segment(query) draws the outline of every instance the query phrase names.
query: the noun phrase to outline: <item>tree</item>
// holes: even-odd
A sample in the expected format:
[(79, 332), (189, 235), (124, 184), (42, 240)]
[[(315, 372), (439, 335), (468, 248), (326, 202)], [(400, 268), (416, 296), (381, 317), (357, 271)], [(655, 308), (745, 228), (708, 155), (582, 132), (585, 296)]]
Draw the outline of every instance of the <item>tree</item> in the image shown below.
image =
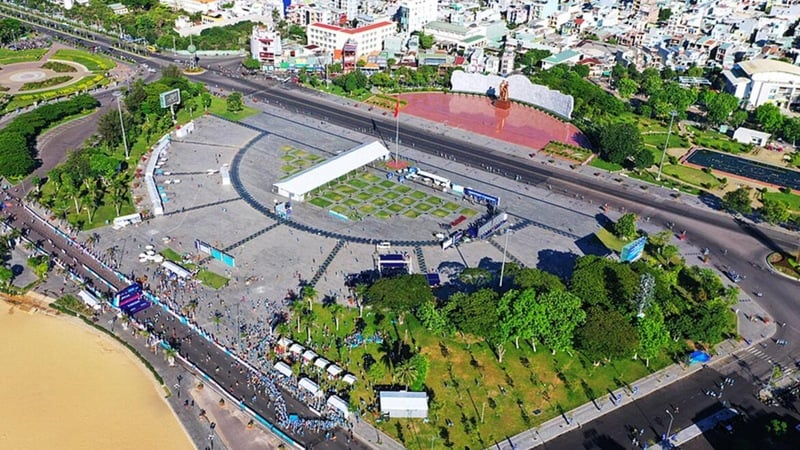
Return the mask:
[(767, 431), (777, 436), (782, 436), (787, 432), (788, 426), (786, 422), (778, 419), (772, 419), (766, 427)]
[(433, 299), (429, 299), (421, 304), (417, 311), (416, 316), (425, 328), (437, 335), (446, 335), (450, 334), (452, 327), (444, 312), (437, 308), (436, 303)]
[(733, 112), (729, 118), (728, 122), (731, 126), (736, 127), (740, 126), (747, 120), (748, 116), (748, 112), (744, 110), (738, 109)]
[(566, 291), (551, 291), (538, 297), (538, 303), (542, 306), (543, 319), (546, 332), (536, 338), (551, 349), (553, 354), (557, 351), (569, 351), (573, 345), (574, 334), (576, 327), (584, 322), (586, 314), (581, 307), (582, 303), (580, 298)]
[(652, 69), (645, 69), (642, 80), (641, 85), (641, 90), (645, 95), (650, 96), (662, 89), (663, 81), (659, 72), (653, 71), (655, 73), (647, 72)]
[(632, 161), (634, 168), (639, 169), (645, 169), (650, 167), (655, 164), (655, 155), (648, 148), (642, 147), (633, 157), (633, 161)]
[(261, 62), (257, 59), (249, 57), (243, 60), (242, 65), (245, 68), (249, 70), (259, 70), (261, 67)]
[(448, 317), (457, 329), (465, 333), (486, 338), (490, 336), (498, 320), (498, 313), (497, 309), (498, 299), (497, 293), (491, 289), (485, 288), (472, 293), (458, 292), (450, 297), (446, 306)]
[(36, 166), (36, 162), (33, 158), (23, 135), (15, 132), (4, 131), (0, 133), (0, 176), (7, 177), (16, 177), (26, 175), (33, 171)]
[(174, 64), (170, 64), (170, 65), (163, 67), (161, 71), (162, 73), (162, 78), (181, 78), (183, 74), (181, 70), (178, 66)]
[(232, 112), (237, 112), (242, 111), (244, 107), (242, 94), (238, 92), (233, 92), (227, 97), (226, 102), (226, 107), (227, 111)]
[(735, 190), (725, 193), (723, 197), (723, 206), (727, 209), (744, 214), (748, 214), (752, 211), (751, 188), (744, 186), (742, 186)]
[(636, 327), (639, 339), (639, 346), (637, 350), (637, 355), (645, 359), (648, 368), (650, 359), (656, 357), (662, 349), (669, 345), (670, 339), (669, 332), (665, 324), (663, 314), (659, 305), (654, 303), (646, 312), (643, 317), (638, 318)]
[(582, 78), (587, 78), (590, 73), (590, 69), (587, 65), (583, 64), (577, 64), (573, 66), (571, 70)]
[(531, 288), (537, 293), (541, 293), (548, 292), (552, 290), (565, 290), (565, 286), (559, 277), (550, 273), (536, 268), (520, 267), (512, 263), (506, 263), (506, 274), (513, 279), (513, 283), (516, 288), (520, 290), (524, 290)]
[(541, 60), (547, 58), (553, 54), (548, 50), (544, 50), (534, 49), (525, 52), (519, 59), (519, 63), (525, 67), (529, 71), (533, 68), (538, 66)]
[(432, 48), (435, 41), (434, 35), (430, 34), (425, 34), (423, 31), (418, 33), (419, 44), (420, 48), (424, 50)]
[(620, 164), (628, 158), (638, 153), (643, 145), (642, 137), (638, 128), (635, 124), (627, 123), (614, 123), (601, 130), (599, 139), (600, 145), (600, 155), (609, 162)]
[(302, 295), (304, 299), (308, 302), (308, 306), (309, 310), (313, 310), (313, 303), (316, 299), (318, 295), (317, 291), (313, 286), (309, 285), (302, 286)]
[(616, 84), (619, 95), (623, 98), (627, 99), (635, 95), (639, 88), (638, 84), (635, 81), (628, 78), (624, 78), (619, 80)]
[(6, 267), (0, 266), (0, 283), (4, 286), (8, 286), (13, 278), (14, 275), (12, 270)]
[(213, 101), (213, 99), (210, 93), (208, 92), (203, 92), (201, 95), (201, 102), (203, 107), (206, 112), (211, 105)]
[(659, 11), (658, 16), (658, 20), (659, 22), (663, 22), (667, 21), (671, 17), (672, 13), (671, 9), (667, 8), (660, 8)]
[(410, 275), (405, 275), (392, 278), (382, 278), (370, 286), (365, 293), (367, 298), (377, 306), (381, 308), (389, 309), (395, 311), (412, 311), (419, 307), (422, 303), (432, 298), (432, 293), (430, 287), (424, 274), (414, 274)]
[(636, 214), (632, 213), (626, 213), (617, 220), (613, 227), (613, 231), (616, 236), (622, 239), (628, 240), (632, 239), (636, 236), (637, 232), (636, 224), (637, 218)]
[(608, 361), (633, 355), (634, 350), (639, 344), (639, 339), (636, 330), (626, 317), (616, 310), (609, 310), (596, 306), (589, 309), (586, 315), (586, 320), (583, 326), (576, 330), (575, 339), (577, 345), (589, 359), (595, 362), (602, 360)]
[(396, 367), (392, 375), (392, 378), (394, 382), (399, 384), (405, 386), (405, 390), (408, 390), (409, 385), (416, 380), (418, 375), (418, 371), (417, 366), (410, 361), (407, 361), (402, 364)]
[(778, 107), (770, 103), (766, 103), (757, 107), (753, 112), (754, 119), (767, 133), (775, 133), (779, 131), (784, 121), (784, 117), (781, 113)]
[(98, 119), (97, 132), (101, 141), (111, 148), (115, 147), (122, 142), (122, 131), (118, 111), (114, 110), (109, 111)]
[(689, 68), (686, 72), (687, 76), (692, 77), (702, 77), (704, 74), (704, 70), (703, 68), (699, 66), (693, 65), (693, 66)]
[(784, 121), (781, 131), (781, 135), (783, 139), (787, 142), (791, 142), (793, 146), (800, 140), (800, 118), (796, 117), (791, 117)]
[(713, 91), (707, 90), (710, 94), (704, 103), (707, 113), (706, 120), (713, 125), (717, 125), (725, 122), (734, 110), (738, 107), (739, 99), (731, 94), (725, 93), (714, 93)]
[(763, 199), (762, 206), (759, 210), (759, 216), (766, 221), (772, 224), (786, 223), (790, 216), (790, 212), (787, 203), (779, 200), (767, 197)]

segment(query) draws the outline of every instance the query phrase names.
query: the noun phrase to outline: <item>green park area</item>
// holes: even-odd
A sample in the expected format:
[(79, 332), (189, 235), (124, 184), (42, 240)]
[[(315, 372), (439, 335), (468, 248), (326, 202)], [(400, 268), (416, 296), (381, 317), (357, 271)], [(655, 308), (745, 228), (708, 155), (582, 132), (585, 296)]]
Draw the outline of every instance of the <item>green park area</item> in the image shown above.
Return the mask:
[(3, 65), (14, 64), (24, 62), (37, 61), (41, 59), (44, 54), (49, 50), (47, 49), (39, 49), (17, 50), (11, 50), (3, 48), (0, 48), (0, 66)]
[(115, 67), (117, 65), (110, 58), (97, 54), (81, 50), (71, 49), (60, 49), (56, 51), (51, 59), (56, 60), (69, 61), (77, 63), (82, 65), (92, 72), (105, 72)]
[[(737, 288), (726, 288), (713, 270), (687, 265), (670, 242), (672, 234), (648, 236), (647, 253), (635, 263), (622, 263), (595, 256), (579, 257), (569, 280), (535, 269), (508, 266), (503, 287), (499, 289), (496, 274), (480, 268), (466, 268), (451, 281), (451, 288), (430, 290), (423, 275), (408, 275), (357, 286), (352, 293), (366, 304), (363, 310), (305, 301), (318, 295), (313, 289), (305, 289), (292, 307), (292, 319), (279, 327), (280, 334), (306, 344), (309, 335), (315, 351), (359, 378), (346, 397), (363, 417), (410, 448), (433, 441), (436, 448), (488, 448), (495, 442), (541, 424), (592, 400), (608, 405), (608, 391), (631, 387), (637, 380), (669, 364), (683, 361), (687, 353), (698, 348), (713, 351), (713, 344), (735, 335), (735, 318), (729, 307), (738, 297)], [(378, 390), (426, 391), (430, 397), (428, 421), (380, 417), (374, 407)], [(294, 372), (304, 371), (326, 388), (349, 389), (345, 384), (314, 373), (316, 369), (301, 369), (298, 361)]]
[[(398, 215), (410, 218), (416, 218), (424, 214), (432, 215), (440, 219), (451, 220), (463, 215), (469, 218), (478, 214), (475, 209), (461, 206), (452, 199), (447, 199), (415, 189), (412, 185), (399, 183), (382, 177), (369, 171), (354, 171), (310, 193), (307, 200), (311, 204), (340, 214), (351, 220), (360, 220), (368, 215), (384, 220)], [(292, 175), (321, 162), (321, 156), (288, 145), (281, 148), (281, 170), (287, 175)]]

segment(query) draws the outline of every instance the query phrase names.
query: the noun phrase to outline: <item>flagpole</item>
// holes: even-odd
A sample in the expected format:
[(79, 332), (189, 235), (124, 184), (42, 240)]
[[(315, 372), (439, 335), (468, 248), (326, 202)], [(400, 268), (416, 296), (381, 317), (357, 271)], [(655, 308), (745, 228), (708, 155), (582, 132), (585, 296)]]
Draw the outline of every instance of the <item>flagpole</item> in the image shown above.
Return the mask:
[(395, 162), (399, 164), (399, 107), (400, 101), (399, 96), (397, 96), (395, 113), (396, 125), (395, 148)]

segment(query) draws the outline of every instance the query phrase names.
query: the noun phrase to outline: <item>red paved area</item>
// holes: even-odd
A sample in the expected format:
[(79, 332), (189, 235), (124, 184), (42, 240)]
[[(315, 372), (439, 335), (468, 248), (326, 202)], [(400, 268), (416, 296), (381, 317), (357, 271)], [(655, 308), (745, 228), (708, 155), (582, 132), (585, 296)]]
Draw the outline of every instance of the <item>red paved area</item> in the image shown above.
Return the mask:
[(536, 109), (513, 103), (510, 110), (502, 110), (494, 107), (488, 97), (460, 94), (426, 93), (413, 93), (400, 96), (409, 103), (401, 111), (401, 115), (408, 114), (468, 131), (536, 149), (541, 149), (551, 141), (556, 141), (575, 146), (588, 147), (588, 141), (578, 128), (571, 124), (564, 122)]

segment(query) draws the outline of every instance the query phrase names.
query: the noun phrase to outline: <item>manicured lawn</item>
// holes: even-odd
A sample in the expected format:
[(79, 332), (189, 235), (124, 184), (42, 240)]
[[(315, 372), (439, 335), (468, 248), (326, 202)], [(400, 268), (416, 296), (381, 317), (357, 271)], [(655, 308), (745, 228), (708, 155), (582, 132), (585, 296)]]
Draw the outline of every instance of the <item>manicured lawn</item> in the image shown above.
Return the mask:
[(663, 168), (663, 173), (673, 176), (681, 180), (698, 186), (702, 186), (705, 184), (712, 188), (718, 186), (719, 182), (716, 177), (711, 174), (706, 173), (699, 169), (694, 168), (681, 165), (665, 165)]
[(374, 205), (380, 207), (387, 205), (388, 201), (382, 198), (377, 198), (372, 201), (373, 206)]
[(312, 199), (308, 202), (310, 203), (321, 208), (328, 208), (331, 204), (332, 206), (332, 202), (324, 198), (320, 197), (316, 197)]
[(370, 183), (374, 183), (381, 180), (381, 178), (371, 173), (365, 173), (361, 175), (361, 178), (365, 181)]
[(471, 217), (477, 214), (477, 211), (473, 209), (469, 208), (465, 208), (461, 210), (459, 214), (467, 217)]
[(367, 189), (368, 192), (372, 194), (378, 195), (382, 194), (385, 190), (385, 189), (377, 185), (373, 185), (368, 188)]
[(417, 202), (413, 199), (408, 197), (405, 197), (399, 200), (402, 205), (409, 206)]
[(446, 217), (451, 214), (449, 211), (442, 209), (437, 209), (433, 211), (430, 213), (437, 217), (442, 218)]
[(441, 199), (442, 198), (431, 196), (426, 199), (426, 201), (429, 203), (433, 205), (440, 205), (445, 202)]
[(359, 212), (363, 214), (369, 214), (375, 211), (377, 209), (373, 206), (368, 204), (364, 204), (359, 208), (358, 209)]
[(346, 206), (351, 207), (355, 207), (361, 204), (361, 201), (351, 198), (347, 198), (349, 199), (344, 200), (343, 204)]
[(384, 180), (379, 183), (379, 185), (387, 189), (390, 189), (394, 187), (395, 183), (392, 181), (388, 180)]
[(357, 189), (351, 186), (343, 184), (341, 184), (336, 187), (337, 191), (343, 194), (352, 194), (358, 191)]
[(183, 258), (178, 252), (171, 248), (168, 247), (163, 250), (160, 253), (164, 258), (170, 261), (178, 264), (182, 263)]
[[(667, 133), (652, 133), (650, 134), (643, 134), (642, 136), (644, 144), (655, 147), (660, 150), (663, 150), (666, 141)], [(690, 145), (687, 139), (676, 134), (673, 128), (673, 133), (670, 135), (669, 146), (668, 148), (689, 148)]]
[(405, 207), (399, 204), (395, 203), (387, 206), (387, 209), (395, 213), (399, 213), (405, 209)]
[(95, 54), (80, 50), (70, 49), (61, 49), (56, 51), (52, 58), (52, 59), (69, 61), (75, 62), (84, 66), (90, 71), (105, 72), (115, 67), (117, 65), (111, 59), (101, 55)]
[(386, 192), (387, 193), (383, 194), (383, 197), (389, 200), (395, 200), (400, 197), (400, 194), (399, 194), (395, 192)]
[(418, 191), (414, 191), (409, 195), (413, 198), (419, 200), (424, 200), (427, 198), (427, 194), (423, 193), (425, 192)]
[(201, 269), (197, 275), (197, 279), (205, 285), (210, 287), (214, 289), (219, 289), (225, 286), (230, 281), (228, 278), (206, 269)]
[(405, 216), (413, 219), (419, 217), (422, 213), (419, 212), (412, 209), (410, 209), (404, 213)]
[(379, 219), (385, 220), (391, 217), (392, 217), (392, 213), (388, 212), (387, 211), (382, 209), (374, 213), (375, 214), (373, 215)]
[(348, 210), (345, 206), (341, 205), (337, 205), (333, 207), (330, 209), (340, 214), (347, 215)]
[(227, 111), (227, 104), (225, 99), (213, 95), (211, 105), (209, 108), (209, 112), (229, 120), (238, 121), (251, 116), (259, 114), (261, 112), (253, 107), (244, 106), (242, 111), (236, 112), (231, 112)]
[(426, 212), (434, 208), (435, 207), (427, 203), (418, 203), (415, 207), (418, 211)]
[(363, 189), (370, 185), (369, 184), (361, 180), (357, 179), (351, 179), (346, 181), (346, 183), (354, 187), (359, 189)]
[(322, 195), (326, 198), (335, 202), (340, 202), (344, 197), (340, 194), (339, 194), (334, 191), (327, 191)]
[(595, 234), (595, 235), (607, 249), (620, 252), (623, 247), (630, 242), (618, 238), (605, 228), (600, 228)]
[(297, 171), (299, 169), (293, 165), (285, 165), (281, 167), (281, 171), (287, 174), (293, 173)]
[(374, 196), (366, 192), (359, 192), (356, 196), (359, 200), (366, 201), (372, 198)]
[(286, 162), (289, 162), (294, 160), (295, 158), (292, 154), (281, 155), (280, 159)]
[(410, 192), (412, 190), (410, 187), (397, 184), (393, 189), (394, 191), (398, 193), (403, 194)]
[(589, 164), (590, 166), (605, 170), (612, 172), (618, 171), (624, 169), (621, 165), (602, 160), (599, 156), (595, 156)]
[(790, 210), (796, 211), (800, 211), (800, 195), (792, 194), (788, 194), (780, 192), (769, 192), (764, 194), (764, 197), (767, 198), (781, 201), (787, 204)]
[(459, 207), (459, 205), (453, 202), (447, 202), (441, 207), (447, 210), (452, 212), (457, 210)]
[(5, 65), (38, 60), (49, 50), (47, 49), (38, 49), (18, 50), (18, 51), (0, 48), (0, 64)]
[(745, 145), (731, 140), (727, 135), (711, 130), (702, 130), (696, 127), (689, 126), (688, 129), (694, 136), (690, 138), (696, 146), (710, 148), (724, 151), (732, 153), (742, 153), (747, 151), (748, 147)]

